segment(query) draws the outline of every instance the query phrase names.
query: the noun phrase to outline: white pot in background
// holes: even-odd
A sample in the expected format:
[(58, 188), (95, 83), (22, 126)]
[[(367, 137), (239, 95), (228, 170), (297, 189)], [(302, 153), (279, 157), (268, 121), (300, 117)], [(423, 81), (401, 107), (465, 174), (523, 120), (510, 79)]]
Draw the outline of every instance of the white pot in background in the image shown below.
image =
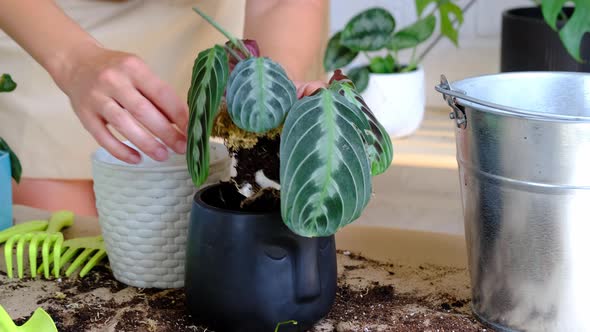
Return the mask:
[(402, 137), (410, 135), (416, 131), (420, 126), (422, 122), (425, 110), (424, 72), (421, 66), (414, 71), (406, 73), (384, 74), (370, 74), (368, 88), (361, 94), (364, 100), (380, 122), (392, 137)]
[[(176, 154), (169, 149), (170, 159), (165, 162), (157, 162), (142, 154), (142, 162), (137, 165), (128, 164), (118, 160), (103, 149), (99, 149), (93, 156), (93, 166), (94, 188), (99, 219), (111, 268), (116, 279), (128, 285), (143, 288), (176, 288), (184, 286), (185, 255), (189, 216), (192, 206), (193, 197), (196, 190), (187, 169), (185, 156)], [(206, 185), (229, 179), (231, 160), (224, 144), (211, 141), (210, 174)]]

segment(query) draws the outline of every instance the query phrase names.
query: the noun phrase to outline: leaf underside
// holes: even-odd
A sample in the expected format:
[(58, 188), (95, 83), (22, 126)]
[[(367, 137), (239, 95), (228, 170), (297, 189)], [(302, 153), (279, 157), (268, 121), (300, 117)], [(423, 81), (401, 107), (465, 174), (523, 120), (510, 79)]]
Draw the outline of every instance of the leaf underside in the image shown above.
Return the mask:
[(326, 89), (321, 89), (316, 94), (303, 98), (297, 102), (289, 113), (285, 122), (281, 139), (280, 155), (281, 209), (283, 221), (294, 233), (308, 237), (318, 237), (331, 235), (341, 228), (357, 219), (368, 203), (371, 193), (371, 173), (368, 154), (364, 146), (362, 132), (369, 129), (369, 124), (358, 108), (336, 92)]
[(280, 126), (283, 122), (287, 113), (297, 99), (295, 86), (289, 79), (283, 68), (278, 64), (267, 58), (254, 57), (240, 62), (234, 69), (229, 78), (227, 90), (227, 98), (228, 111), (233, 121), (239, 128), (256, 133), (263, 133)]
[(229, 71), (227, 54), (223, 47), (217, 45), (212, 48), (202, 51), (194, 62), (191, 84), (188, 95), (189, 113), (189, 121), (186, 158), (189, 172), (196, 187), (200, 186), (206, 181), (209, 171), (209, 140), (214, 120), (219, 108), (227, 80)]

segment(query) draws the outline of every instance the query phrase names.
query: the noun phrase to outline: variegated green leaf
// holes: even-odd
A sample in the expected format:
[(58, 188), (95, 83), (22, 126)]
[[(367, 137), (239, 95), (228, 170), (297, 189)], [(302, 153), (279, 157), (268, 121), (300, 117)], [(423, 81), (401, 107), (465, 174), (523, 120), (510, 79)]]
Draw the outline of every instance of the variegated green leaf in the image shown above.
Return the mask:
[(332, 235), (341, 228), (357, 219), (368, 203), (371, 193), (371, 174), (369, 160), (364, 144), (362, 133), (369, 129), (368, 121), (358, 109), (344, 97), (331, 90), (321, 89), (314, 95), (303, 98), (297, 102), (287, 116), (281, 137), (280, 158), (281, 208), (283, 221), (294, 233), (308, 237), (318, 237)]
[(362, 67), (357, 67), (352, 69), (348, 71), (348, 75), (352, 81), (353, 81), (357, 91), (361, 93), (368, 87), (370, 70), (365, 66)]
[(378, 175), (384, 172), (391, 164), (393, 156), (393, 146), (390, 137), (385, 129), (379, 122), (367, 105), (359, 93), (355, 88), (353, 82), (339, 71), (337, 71), (331, 80), (330, 85), (330, 89), (337, 92), (360, 109), (370, 124), (370, 129), (363, 132), (369, 158), (371, 165), (371, 171), (372, 175)]
[(359, 53), (341, 45), (340, 40), (341, 36), (341, 32), (338, 32), (329, 40), (325, 54), (323, 63), (325, 71), (332, 71), (343, 67), (349, 64)]
[(229, 78), (227, 92), (228, 111), (234, 123), (240, 128), (247, 131), (258, 133), (262, 133), (280, 126), (289, 110), (297, 99), (296, 88), (280, 65), (267, 58), (257, 57), (241, 61), (234, 69)]
[(350, 49), (356, 51), (373, 51), (381, 49), (389, 43), (395, 28), (395, 19), (388, 11), (382, 8), (371, 8), (353, 17), (347, 24), (343, 30), (341, 36), (341, 44)]
[(227, 55), (223, 47), (216, 45), (215, 47), (202, 51), (194, 62), (191, 85), (188, 95), (188, 101), (190, 114), (189, 119), (187, 150), (186, 154), (188, 169), (194, 185), (198, 187), (206, 181), (209, 173), (209, 138), (212, 128), (225, 88), (229, 72)]

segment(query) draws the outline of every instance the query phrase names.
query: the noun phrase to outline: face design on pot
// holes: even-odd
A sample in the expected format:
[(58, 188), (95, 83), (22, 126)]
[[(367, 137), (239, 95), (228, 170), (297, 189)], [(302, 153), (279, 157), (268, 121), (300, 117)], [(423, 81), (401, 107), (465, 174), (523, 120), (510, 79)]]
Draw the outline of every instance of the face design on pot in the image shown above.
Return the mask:
[[(332, 291), (332, 279), (335, 274), (336, 267), (333, 258), (335, 244), (333, 237), (323, 238), (305, 238), (299, 237), (289, 232), (284, 232), (279, 235), (260, 232), (257, 236), (258, 247), (255, 253), (256, 259), (254, 263), (257, 267), (255, 274), (257, 289), (254, 290), (259, 298), (265, 298), (264, 305), (283, 306), (287, 309), (297, 311), (317, 310), (312, 304), (316, 303), (322, 308), (322, 302)], [(276, 294), (283, 294), (279, 299)], [(333, 300), (328, 296), (328, 300)]]
[(329, 311), (335, 297), (337, 272), (334, 237), (318, 238), (305, 238), (292, 233), (281, 220), (280, 213), (258, 214), (236, 213), (232, 211), (212, 209), (196, 204), (191, 215), (188, 244), (185, 286), (189, 308), (194, 317), (222, 330), (235, 330), (239, 327), (245, 331), (273, 330), (277, 323), (292, 320), (298, 321), (298, 329), (317, 321)]

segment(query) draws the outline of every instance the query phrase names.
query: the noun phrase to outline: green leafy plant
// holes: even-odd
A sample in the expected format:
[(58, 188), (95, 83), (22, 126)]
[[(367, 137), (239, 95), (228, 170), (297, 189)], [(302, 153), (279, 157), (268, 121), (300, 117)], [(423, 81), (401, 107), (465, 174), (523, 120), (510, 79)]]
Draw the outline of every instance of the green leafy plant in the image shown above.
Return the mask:
[[(384, 8), (371, 8), (364, 11), (351, 18), (342, 30), (334, 34), (328, 43), (323, 62), (326, 71), (332, 71), (347, 66), (361, 53), (367, 58), (367, 64), (359, 67), (351, 68), (348, 72), (360, 93), (367, 87), (370, 73), (396, 73), (413, 71), (437, 42), (444, 36), (458, 46), (458, 30), (462, 23), (464, 10), (450, 0), (415, 0), (418, 18), (414, 23), (396, 30), (396, 22), (394, 16)], [(434, 41), (422, 54), (417, 55), (417, 47), (427, 41), (434, 35), (438, 19), (440, 34)], [(412, 52), (408, 63), (402, 64), (399, 58), (399, 51), (411, 48)], [(380, 51), (386, 55), (372, 55), (368, 52)], [(472, 6), (473, 0), (466, 6), (465, 10)]]
[[(19, 184), (22, 172), (22, 167), (18, 158), (8, 144), (4, 139), (0, 137), (0, 151), (6, 151), (9, 155), (11, 166), (11, 173), (14, 180)], [(18, 86), (12, 79), (10, 75), (6, 74), (2, 74), (0, 77), (0, 92), (10, 92), (14, 90)]]
[[(580, 51), (582, 39), (586, 33), (590, 33), (590, 1), (586, 0), (534, 0), (534, 2), (540, 5), (544, 19), (551, 28), (558, 32), (563, 45), (569, 54), (578, 62), (583, 62)], [(563, 8), (567, 3), (575, 3), (573, 14), (569, 17), (564, 13)], [(562, 20), (564, 24), (562, 28), (558, 29), (557, 24), (558, 20)]]
[[(297, 100), (295, 86), (279, 64), (266, 57), (261, 57), (255, 41), (236, 39), (196, 7), (194, 10), (230, 40), (223, 46), (217, 45), (200, 53), (194, 63), (192, 79), (188, 100), (190, 113), (187, 149), (187, 164), (195, 186), (201, 186), (208, 177), (209, 153), (208, 141), (210, 136), (224, 137), (227, 147), (237, 155), (262, 155), (269, 159), (247, 160), (248, 164), (255, 164), (243, 178), (252, 179), (248, 185), (252, 189), (244, 199), (254, 200), (266, 191), (278, 191), (283, 222), (295, 233), (306, 237), (329, 236), (358, 218), (371, 197), (371, 177), (383, 173), (391, 163), (393, 155), (391, 140), (361, 97), (352, 81), (337, 69), (327, 88), (320, 88), (312, 95)], [(261, 170), (269, 170), (268, 165), (278, 164), (276, 171), (279, 184), (272, 181), (258, 181)], [(268, 151), (270, 145), (279, 147), (276, 152)], [(236, 168), (241, 170), (242, 160), (238, 159)], [(261, 147), (261, 142), (277, 142)]]

